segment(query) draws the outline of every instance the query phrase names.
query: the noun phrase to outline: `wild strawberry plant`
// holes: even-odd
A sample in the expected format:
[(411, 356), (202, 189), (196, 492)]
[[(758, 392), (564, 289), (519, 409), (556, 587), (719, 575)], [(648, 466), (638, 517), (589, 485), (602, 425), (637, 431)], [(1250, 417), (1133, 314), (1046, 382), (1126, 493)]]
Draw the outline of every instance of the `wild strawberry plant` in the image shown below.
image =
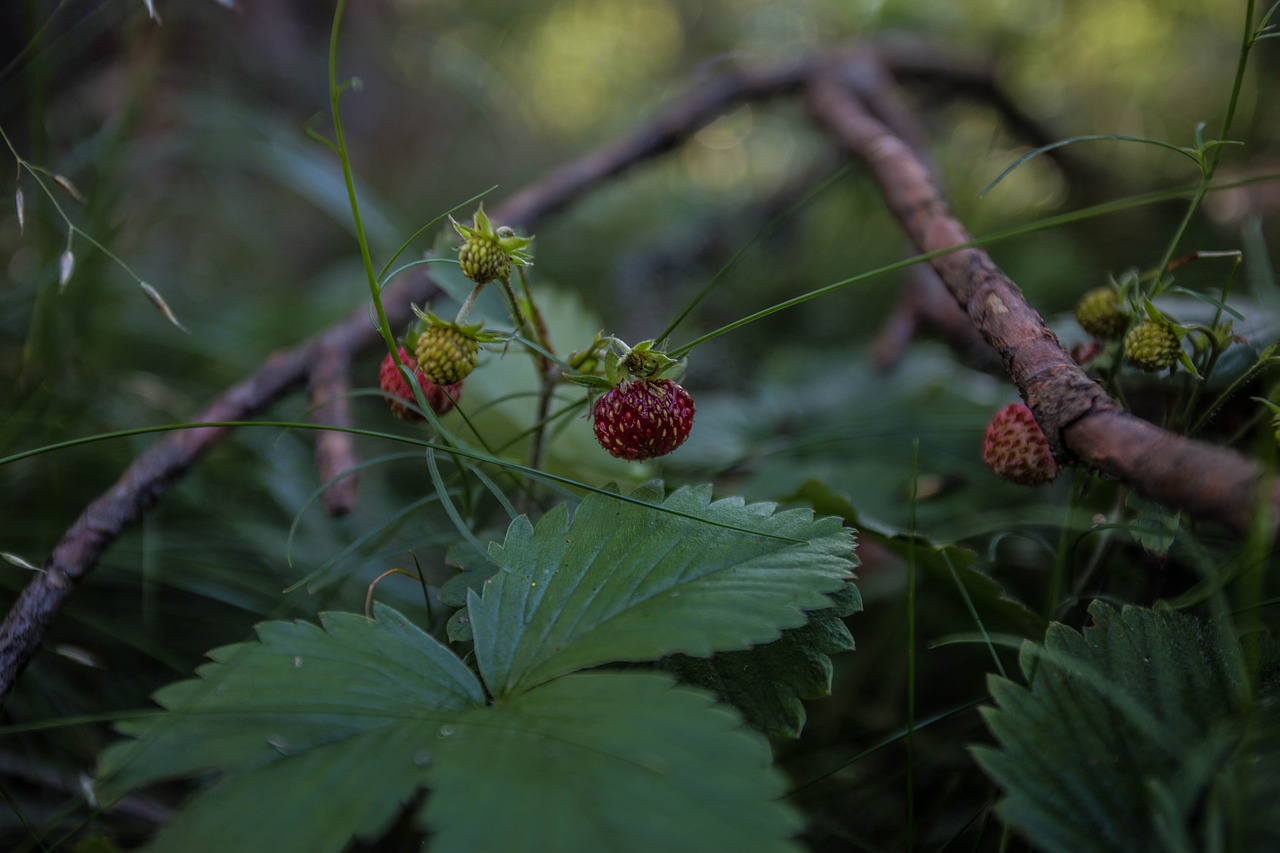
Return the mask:
[[(1280, 791), (1276, 650), (1263, 615), (1270, 599), (1261, 569), (1275, 563), (1265, 529), (1239, 544), (1070, 459), (1025, 403), (1005, 403), (1015, 393), (924, 349), (889, 379), (861, 368), (866, 353), (824, 352), (788, 361), (776, 334), (750, 349), (748, 388), (728, 400), (697, 379), (704, 344), (770, 316), (923, 260), (915, 256), (785, 300), (681, 344), (674, 332), (720, 278), (691, 298), (682, 293), (671, 324), (631, 337), (556, 289), (536, 241), (470, 200), (422, 228), (436, 245), (396, 269), (411, 240), (376, 270), (343, 130), (337, 64), (339, 5), (330, 48), (331, 138), (317, 137), (342, 167), (376, 325), (386, 345), (376, 391), (410, 434), (367, 431), (412, 449), (385, 457), (414, 480), (415, 502), (338, 546), (313, 529), (297, 535), (297, 550), (325, 551), (290, 589), (326, 594), (343, 558), (427, 506), (433, 510), (414, 551), (449, 570), (390, 569), (369, 587), (366, 611), (321, 608), (319, 616), (262, 621), (252, 639), (210, 651), (211, 664), (154, 694), (159, 711), (111, 715), (122, 737), (99, 754), (93, 807), (120, 810), (157, 783), (180, 781), (190, 794), (150, 842), (160, 850), (342, 850), (401, 836), (439, 850), (772, 850), (825, 848), (945, 847), (960, 838), (978, 849), (1006, 848), (1010, 830), (1038, 849), (1272, 849), (1280, 840), (1271, 804)], [(1270, 314), (1236, 294), (1237, 274), (1260, 247), (1178, 255), (1225, 152), (1248, 50), (1275, 34), (1249, 3), (1247, 38), (1220, 137), (1185, 147), (1141, 139), (1196, 163), (1197, 177), (1184, 216), (1149, 267), (1079, 284), (1077, 361), (1126, 408), (1181, 434), (1210, 436), (1274, 460), (1276, 336), (1249, 330)], [(405, 329), (387, 322), (383, 287), (424, 263), (442, 289)], [(1175, 285), (1173, 272), (1221, 268), (1227, 272), (1208, 286)], [(71, 229), (56, 274), (63, 288), (78, 278)], [(846, 622), (868, 597), (858, 656)], [(418, 582), (404, 595), (397, 572)]]

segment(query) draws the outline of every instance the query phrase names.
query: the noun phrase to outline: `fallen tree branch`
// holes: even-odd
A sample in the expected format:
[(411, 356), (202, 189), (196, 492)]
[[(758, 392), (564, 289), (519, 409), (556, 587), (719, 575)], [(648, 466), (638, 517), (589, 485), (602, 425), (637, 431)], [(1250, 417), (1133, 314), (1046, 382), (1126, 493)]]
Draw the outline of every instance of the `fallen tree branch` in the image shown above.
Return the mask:
[[(8, 695), (22, 671), (38, 651), (51, 622), (78, 583), (96, 566), (104, 552), (210, 449), (229, 433), (228, 427), (196, 427), (170, 433), (135, 459), (112, 487), (89, 504), (56, 545), (52, 553), (12, 605), (0, 630), (0, 706)], [(342, 321), (296, 347), (272, 353), (255, 373), (231, 387), (191, 420), (195, 423), (244, 420), (262, 411), (307, 381), (315, 364), (338, 359), (341, 372), (354, 356), (371, 348), (381, 340), (363, 305)], [(410, 301), (423, 302), (437, 291), (434, 284), (426, 276), (406, 278), (388, 288), (385, 297), (389, 322), (398, 325), (408, 322)]]
[(315, 441), (316, 466), (321, 484), (333, 482), (322, 492), (322, 501), (327, 515), (336, 518), (346, 515), (355, 508), (358, 476), (352, 473), (340, 479), (334, 479), (344, 472), (352, 471), (358, 463), (352, 434), (346, 430), (353, 425), (349, 375), (350, 353), (336, 346), (322, 345), (315, 346), (309, 375), (312, 416), (317, 424), (338, 429), (317, 431)]
[[(954, 298), (999, 356), (1062, 462), (1082, 461), (1124, 482), (1143, 495), (1197, 517), (1218, 522), (1240, 538), (1250, 535), (1258, 524), (1265, 524), (1269, 539), (1275, 538), (1280, 508), (1280, 483), (1253, 461), (1236, 452), (1171, 433), (1128, 413), (1076, 364), (1019, 289), (980, 248), (964, 248), (937, 257), (930, 262)], [(862, 161), (881, 190), (882, 197), (921, 253), (935, 252), (971, 242), (972, 238), (951, 214), (926, 166), (903, 140), (869, 113), (846, 76), (858, 67), (848, 67), (815, 77), (807, 90), (810, 112), (850, 154)]]
[[(933, 265), (989, 341), (997, 341), (1008, 368), (1051, 433), (1063, 458), (1076, 454), (1148, 494), (1202, 516), (1217, 519), (1237, 533), (1247, 530), (1252, 511), (1247, 497), (1259, 471), (1235, 453), (1174, 437), (1123, 413), (1070, 361), (1035, 313), (981, 251), (968, 250), (939, 258)], [(77, 584), (94, 568), (107, 548), (229, 431), (224, 427), (206, 427), (173, 432), (136, 459), (109, 490), (90, 503), (61, 539), (44, 565), (15, 601), (0, 629), (0, 706), (41, 645), (50, 624)], [(496, 221), (527, 229), (601, 184), (647, 160), (674, 149), (697, 130), (737, 104), (799, 90), (834, 62), (831, 54), (797, 61), (728, 68), (673, 102), (636, 133), (582, 156), (516, 193), (490, 212)], [(866, 53), (856, 87), (873, 105), (871, 118), (842, 86), (828, 83), (812, 86), (812, 107), (853, 152), (864, 147), (878, 179), (894, 174), (897, 184), (881, 186), (918, 246), (952, 246), (969, 238), (948, 214), (924, 167), (899, 138), (917, 136), (880, 66)], [(338, 424), (345, 418), (338, 403), (351, 359), (381, 341), (363, 306), (336, 325), (300, 345), (271, 355), (259, 370), (217, 398), (194, 422), (241, 420), (263, 410), (309, 380), (319, 417)], [(425, 302), (433, 287), (425, 277), (395, 284), (383, 294), (389, 321), (398, 327), (409, 319), (409, 302)], [(318, 447), (322, 481), (352, 458), (350, 446), (338, 442)], [(900, 72), (921, 60), (889, 52), (879, 58)], [(331, 513), (349, 508), (351, 495), (329, 497)], [(1267, 483), (1270, 505), (1280, 504), (1280, 489)], [(1185, 477), (1175, 466), (1193, 464), (1200, 477)], [(1141, 466), (1160, 464), (1149, 473)]]
[[(16, 598), (0, 628), (0, 708), (24, 669), (38, 651), (52, 621), (77, 584), (96, 566), (103, 553), (215, 444), (227, 435), (228, 428), (208, 427), (173, 432), (134, 460), (113, 486), (89, 504), (63, 536), (40, 571)], [(515, 194), (490, 212), (496, 221), (528, 229), (550, 213), (563, 208), (585, 192), (640, 163), (669, 151), (735, 103), (797, 88), (820, 60), (813, 59), (738, 69), (714, 77), (676, 101), (637, 133), (583, 156)], [(228, 390), (192, 420), (196, 423), (244, 419), (263, 410), (310, 379), (315, 402), (330, 401), (336, 388), (346, 384), (342, 375), (353, 356), (377, 345), (381, 339), (363, 306), (336, 325), (296, 347), (272, 354), (258, 371)], [(426, 278), (388, 288), (383, 299), (392, 326), (408, 322), (410, 302), (426, 302), (434, 287)], [(331, 467), (351, 451), (340, 441), (318, 447), (322, 482), (335, 472)], [(340, 514), (351, 495), (339, 494), (327, 508)], [(318, 408), (318, 417), (337, 423), (343, 414)], [(337, 358), (315, 374), (313, 364)]]

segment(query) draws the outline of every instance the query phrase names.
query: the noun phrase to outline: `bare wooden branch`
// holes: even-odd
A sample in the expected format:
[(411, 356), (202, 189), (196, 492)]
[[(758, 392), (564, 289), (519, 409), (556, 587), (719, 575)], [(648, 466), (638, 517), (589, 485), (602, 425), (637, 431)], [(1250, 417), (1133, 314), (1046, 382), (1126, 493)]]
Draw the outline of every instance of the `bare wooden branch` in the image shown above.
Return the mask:
[[(15, 601), (0, 628), (0, 705), (7, 697), (22, 671), (39, 649), (49, 626), (74, 587), (96, 566), (103, 553), (209, 450), (230, 431), (225, 427), (198, 427), (170, 433), (134, 460), (112, 487), (90, 503), (67, 531), (44, 564)], [(342, 321), (297, 347), (273, 353), (256, 372), (228, 390), (192, 420), (193, 424), (242, 420), (256, 415), (305, 382), (318, 354), (338, 355), (345, 365), (357, 354), (380, 343), (380, 337), (363, 306)], [(427, 277), (411, 277), (388, 288), (385, 296), (388, 318), (395, 326), (408, 322), (410, 301), (424, 301), (437, 290)]]
[[(1172, 434), (1124, 411), (1075, 363), (1018, 288), (980, 248), (966, 248), (933, 259), (932, 265), (959, 305), (998, 354), (1062, 462), (1081, 460), (1123, 481), (1147, 497), (1220, 524), (1239, 537), (1248, 536), (1262, 523), (1274, 539), (1280, 508), (1280, 483), (1252, 461), (1237, 452)], [(865, 164), (889, 207), (922, 253), (944, 250), (970, 242), (972, 238), (949, 211), (927, 168), (906, 143), (870, 114), (850, 87), (833, 73), (817, 76), (808, 89), (810, 112), (852, 154)]]
[[(336, 347), (317, 345), (309, 373), (312, 416), (317, 424), (339, 428), (317, 432), (315, 442), (316, 465), (321, 483), (328, 483), (343, 472), (354, 470), (358, 462), (353, 436), (344, 430), (353, 425), (348, 370), (350, 354)], [(335, 518), (348, 514), (355, 508), (358, 477), (354, 472), (328, 486), (322, 494), (322, 502), (328, 515)]]

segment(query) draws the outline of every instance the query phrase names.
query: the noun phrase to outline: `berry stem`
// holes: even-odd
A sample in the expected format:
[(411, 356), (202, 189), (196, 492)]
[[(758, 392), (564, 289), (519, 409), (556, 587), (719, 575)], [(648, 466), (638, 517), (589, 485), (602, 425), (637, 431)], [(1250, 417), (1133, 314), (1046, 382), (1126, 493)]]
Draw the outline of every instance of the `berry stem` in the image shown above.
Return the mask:
[(481, 283), (474, 286), (460, 307), (454, 321), (455, 325), (460, 325), (464, 324), (485, 285)]
[[(538, 402), (530, 445), (528, 467), (535, 469), (540, 468), (545, 442), (545, 429), (556, 383), (553, 367), (554, 354), (551, 349), (549, 332), (544, 318), (533, 298), (525, 269), (521, 266), (517, 271), (524, 299), (523, 304), (512, 287), (508, 277), (502, 279), (503, 290), (508, 302), (518, 329), (527, 328), (536, 344), (532, 349), (535, 354), (535, 362), (539, 385)], [(535, 496), (532, 489), (521, 494), (520, 507), (522, 512), (527, 512)]]

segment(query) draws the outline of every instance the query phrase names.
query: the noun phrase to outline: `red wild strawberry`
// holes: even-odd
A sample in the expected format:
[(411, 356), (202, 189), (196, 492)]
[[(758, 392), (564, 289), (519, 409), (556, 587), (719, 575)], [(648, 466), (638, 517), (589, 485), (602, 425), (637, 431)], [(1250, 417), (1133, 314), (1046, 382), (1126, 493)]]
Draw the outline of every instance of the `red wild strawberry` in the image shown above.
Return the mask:
[[(389, 352), (381, 363), (379, 375), (379, 386), (387, 397), (388, 405), (395, 416), (407, 421), (420, 421), (424, 418), (408, 405), (416, 405), (414, 394), (398, 368), (392, 356)], [(402, 344), (398, 349), (401, 361), (413, 372), (422, 389), (425, 400), (437, 415), (443, 415), (450, 411), (460, 396), (462, 382), (442, 387), (430, 381), (418, 367), (413, 357)]]
[(984, 463), (1001, 477), (1019, 485), (1035, 486), (1049, 482), (1058, 476), (1059, 467), (1053, 457), (1049, 443), (1030, 410), (1025, 404), (1018, 402), (1009, 405), (997, 412), (986, 429), (982, 453)]
[(592, 409), (594, 433), (601, 446), (613, 456), (628, 460), (642, 460), (664, 455), (673, 451), (687, 440), (693, 423), (695, 408), (693, 399), (685, 389), (672, 380), (637, 378), (611, 389), (597, 399)]

